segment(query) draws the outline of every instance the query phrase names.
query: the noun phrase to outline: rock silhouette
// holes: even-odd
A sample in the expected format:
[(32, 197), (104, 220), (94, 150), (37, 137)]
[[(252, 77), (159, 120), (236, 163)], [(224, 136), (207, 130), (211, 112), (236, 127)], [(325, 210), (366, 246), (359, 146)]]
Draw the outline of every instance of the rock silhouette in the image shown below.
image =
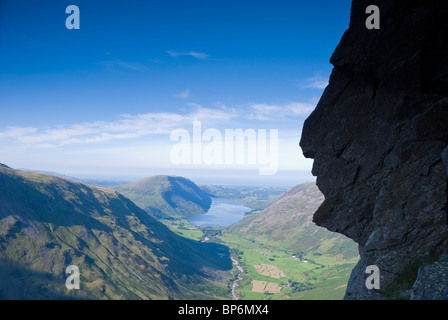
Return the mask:
[[(433, 261), (448, 251), (447, 177), (448, 167), (448, 7), (444, 1), (375, 1), (353, 0), (350, 24), (330, 60), (334, 67), (329, 82), (315, 110), (305, 122), (300, 145), (305, 156), (314, 159), (313, 175), (317, 176), (317, 184), (326, 199), (312, 218), (315, 223), (332, 231), (342, 233), (359, 243), (360, 261), (353, 271), (346, 292), (346, 299), (372, 299), (395, 298), (390, 293), (411, 266)], [(367, 265), (377, 265), (381, 272), (381, 287), (377, 290), (368, 290), (365, 285)], [(365, 25), (367, 15), (365, 11), (370, 4), (377, 5), (380, 10), (381, 26), (379, 30), (368, 30)], [(410, 288), (402, 287), (400, 294), (410, 297)], [(419, 297), (418, 292), (413, 292), (413, 297)]]

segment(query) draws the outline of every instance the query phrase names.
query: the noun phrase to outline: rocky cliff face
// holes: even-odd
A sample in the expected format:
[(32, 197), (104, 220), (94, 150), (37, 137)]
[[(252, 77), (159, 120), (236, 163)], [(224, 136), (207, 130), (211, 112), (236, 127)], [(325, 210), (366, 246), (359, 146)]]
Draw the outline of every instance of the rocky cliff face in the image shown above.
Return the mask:
[[(405, 296), (411, 289), (399, 285), (411, 270), (448, 252), (448, 146), (448, 7), (445, 1), (410, 0), (394, 1), (387, 0), (375, 1), (353, 0), (350, 25), (330, 60), (334, 67), (329, 84), (315, 110), (305, 122), (300, 144), (305, 156), (314, 159), (313, 173), (317, 178), (317, 184), (325, 196), (325, 200), (314, 216), (314, 222), (332, 231), (342, 233), (359, 243), (360, 260), (352, 273), (346, 293), (346, 299), (391, 297), (392, 288), (399, 288)], [(380, 270), (380, 289), (368, 290), (365, 285), (367, 265), (377, 265)], [(365, 23), (367, 17), (366, 8), (373, 4), (380, 9), (380, 30), (367, 30)], [(418, 296), (417, 288), (413, 288), (413, 298)]]

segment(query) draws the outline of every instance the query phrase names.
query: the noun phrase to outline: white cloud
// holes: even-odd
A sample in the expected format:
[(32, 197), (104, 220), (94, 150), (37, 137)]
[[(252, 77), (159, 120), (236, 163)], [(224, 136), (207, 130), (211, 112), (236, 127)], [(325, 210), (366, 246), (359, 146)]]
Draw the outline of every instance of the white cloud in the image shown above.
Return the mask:
[(179, 98), (186, 99), (190, 98), (190, 95), (191, 93), (189, 89), (188, 89), (184, 91), (175, 95), (175, 97)]
[(187, 103), (187, 106), (195, 108), (200, 108), (204, 107), (200, 104), (192, 102), (193, 103)]
[(103, 142), (115, 140), (121, 140), (139, 138), (149, 135), (162, 134), (169, 134), (175, 129), (181, 127), (190, 127), (194, 120), (206, 120), (209, 125), (226, 121), (238, 116), (235, 112), (223, 109), (215, 109), (205, 108), (196, 103), (193, 110), (188, 113), (184, 114), (169, 112), (160, 112), (132, 115), (126, 114), (120, 116), (116, 121), (99, 121), (68, 125), (59, 125), (52, 128), (14, 127), (9, 127), (4, 131), (0, 133), (0, 140), (12, 140), (15, 145), (20, 144), (35, 148), (47, 148), (66, 145)]
[(311, 113), (315, 109), (315, 104), (310, 103), (296, 102), (290, 102), (292, 103), (280, 104), (250, 103), (250, 107), (252, 112), (248, 117), (252, 119), (263, 120), (268, 120), (286, 118), (292, 116), (305, 116)]
[(311, 103), (295, 102), (294, 102), (286, 105), (285, 108), (286, 110), (290, 110), (294, 113), (292, 114), (301, 115), (307, 115), (311, 113), (315, 108), (316, 105)]
[(11, 139), (15, 139), (24, 135), (31, 134), (32, 134), (38, 131), (38, 129), (33, 127), (27, 127), (9, 126), (5, 131), (1, 132), (0, 133), (0, 139), (10, 138)]
[[(151, 112), (140, 114), (122, 114), (112, 121), (95, 121), (49, 127), (28, 127), (12, 126), (0, 131), (0, 155), (3, 162), (16, 167), (39, 167), (55, 171), (60, 167), (71, 169), (78, 166), (82, 171), (91, 168), (92, 172), (107, 170), (107, 166), (119, 168), (173, 167), (169, 160), (170, 148), (174, 145), (169, 142), (169, 135), (176, 129), (182, 128), (190, 131), (195, 120), (202, 121), (202, 130), (213, 127), (219, 130), (242, 128), (260, 128), (270, 129), (279, 128), (279, 168), (297, 170), (297, 168), (307, 170), (311, 168), (312, 160), (304, 159), (298, 144), (301, 129), (297, 122), (314, 109), (314, 103), (293, 102), (272, 104), (266, 103), (251, 103), (233, 109), (220, 102), (214, 102), (210, 108), (192, 102), (187, 104), (188, 108), (182, 112)], [(217, 165), (216, 168), (223, 168)]]
[(308, 83), (303, 87), (306, 88), (320, 89), (324, 89), (327, 87), (329, 78), (328, 75), (324, 75), (319, 73), (316, 73), (314, 76), (305, 80)]
[(181, 56), (191, 56), (197, 59), (206, 59), (210, 56), (208, 54), (204, 53), (197, 52), (193, 51), (185, 52), (177, 52), (169, 50), (165, 52), (172, 57)]
[[(127, 148), (133, 146), (137, 152), (140, 148), (143, 152), (140, 156), (139, 164), (146, 162), (152, 165), (165, 165), (171, 148), (168, 137), (175, 129), (183, 128), (191, 131), (194, 120), (201, 120), (203, 131), (207, 128), (215, 128), (219, 130), (242, 128), (262, 128), (271, 129), (273, 125), (281, 125), (280, 144), (297, 147), (294, 154), (300, 151), (297, 145), (300, 134), (299, 126), (295, 120), (300, 120), (315, 108), (313, 103), (292, 102), (281, 104), (253, 103), (244, 105), (237, 108), (231, 108), (219, 102), (215, 102), (211, 108), (207, 108), (197, 103), (187, 103), (189, 108), (182, 112), (151, 112), (140, 114), (122, 114), (112, 121), (95, 121), (48, 127), (28, 127), (12, 126), (0, 131), (0, 154), (3, 160), (21, 164), (26, 167), (25, 163), (31, 154), (32, 161), (39, 161), (43, 164), (50, 162), (67, 164), (71, 161), (78, 162), (102, 159), (117, 163), (125, 163), (120, 159), (127, 159), (132, 162), (133, 157)], [(84, 149), (92, 154), (92, 158), (77, 157), (73, 152), (82, 152)], [(291, 159), (299, 157), (295, 155), (284, 159)], [(105, 156), (110, 154), (110, 159)]]

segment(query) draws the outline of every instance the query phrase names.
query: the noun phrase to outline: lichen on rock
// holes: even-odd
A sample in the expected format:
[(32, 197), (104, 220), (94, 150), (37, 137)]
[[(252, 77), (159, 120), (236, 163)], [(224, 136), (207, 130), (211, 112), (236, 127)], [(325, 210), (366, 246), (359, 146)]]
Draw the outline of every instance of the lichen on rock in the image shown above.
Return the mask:
[(411, 290), (411, 300), (448, 300), (448, 256), (444, 255), (439, 261), (432, 263), (424, 263), (420, 268), (418, 272), (417, 278)]

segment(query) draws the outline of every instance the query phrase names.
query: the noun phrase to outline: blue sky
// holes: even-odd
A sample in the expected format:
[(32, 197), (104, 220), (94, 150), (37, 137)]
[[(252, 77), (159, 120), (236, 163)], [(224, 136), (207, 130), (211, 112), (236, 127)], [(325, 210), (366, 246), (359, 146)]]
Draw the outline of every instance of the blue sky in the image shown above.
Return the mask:
[[(75, 175), (137, 178), (160, 173), (185, 175), (193, 179), (219, 183), (225, 181), (242, 180), (245, 172), (250, 179), (261, 179), (253, 165), (175, 165), (170, 162), (170, 132), (178, 128), (192, 130), (193, 121), (201, 121), (204, 128), (213, 128), (222, 132), (226, 129), (279, 129), (279, 167), (277, 175), (262, 180), (274, 184), (284, 178), (301, 180), (309, 179), (312, 161), (304, 159), (298, 145), (303, 121), (314, 108), (325, 87), (332, 68), (329, 59), (349, 23), (350, 5), (349, 0), (283, 1), (184, 1), (66, 1), (62, 0), (44, 1), (1, 0), (0, 6), (0, 161), (12, 167), (56, 171)], [(80, 8), (80, 30), (69, 30), (65, 27), (66, 7), (73, 4)]]

